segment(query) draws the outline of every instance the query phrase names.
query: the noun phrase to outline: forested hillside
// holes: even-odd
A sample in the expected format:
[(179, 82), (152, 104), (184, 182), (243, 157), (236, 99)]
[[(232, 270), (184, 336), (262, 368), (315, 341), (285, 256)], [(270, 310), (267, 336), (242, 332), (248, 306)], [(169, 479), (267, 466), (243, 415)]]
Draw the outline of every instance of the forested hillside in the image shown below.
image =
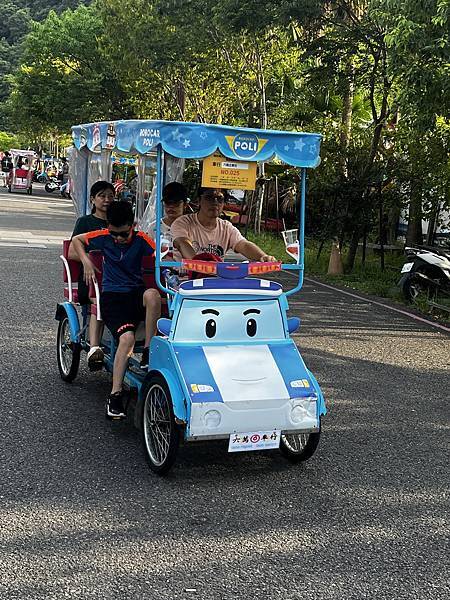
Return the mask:
[(75, 8), (80, 4), (88, 4), (91, 0), (2, 0), (0, 27), (0, 131), (6, 126), (4, 113), (2, 106), (10, 91), (10, 77), (17, 67), (20, 61), (21, 49), (21, 42), (30, 29), (32, 20), (41, 21), (46, 18), (50, 10), (54, 10), (59, 13), (68, 8)]
[[(393, 238), (401, 209), (409, 206), (408, 244), (422, 239), (422, 214), (435, 220), (449, 204), (450, 92), (449, 57), (450, 0), (304, 0), (102, 0), (78, 4), (76, 0), (31, 1), (5, 0), (0, 32), (0, 70), (14, 75), (1, 81), (8, 131), (29, 135), (29, 140), (67, 134), (72, 123), (125, 118), (143, 118), (200, 121), (246, 126), (313, 131), (324, 134), (321, 167), (311, 174), (308, 224), (324, 240), (336, 237), (349, 248), (347, 269), (351, 269), (360, 240)], [(31, 26), (31, 18), (41, 20)]]

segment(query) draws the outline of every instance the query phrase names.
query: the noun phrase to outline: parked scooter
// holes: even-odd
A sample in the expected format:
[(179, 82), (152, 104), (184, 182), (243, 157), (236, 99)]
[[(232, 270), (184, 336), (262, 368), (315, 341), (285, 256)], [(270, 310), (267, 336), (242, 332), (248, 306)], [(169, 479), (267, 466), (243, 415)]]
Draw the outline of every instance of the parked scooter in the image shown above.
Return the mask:
[(49, 193), (53, 193), (55, 191), (60, 190), (61, 186), (61, 182), (59, 181), (57, 177), (50, 177), (46, 184), (45, 185), (45, 191)]
[(45, 185), (45, 191), (49, 193), (53, 193), (55, 191), (59, 191), (61, 196), (64, 198), (71, 198), (70, 192), (70, 188), (67, 187), (67, 184), (63, 184), (60, 179), (55, 177), (51, 177), (49, 181)]
[(405, 252), (407, 256), (406, 261), (401, 270), (402, 276), (398, 284), (405, 299), (409, 302), (414, 302), (420, 294), (424, 294), (431, 299), (436, 299), (439, 295), (450, 297), (450, 249), (448, 250), (435, 247), (419, 246), (415, 247), (406, 247)]

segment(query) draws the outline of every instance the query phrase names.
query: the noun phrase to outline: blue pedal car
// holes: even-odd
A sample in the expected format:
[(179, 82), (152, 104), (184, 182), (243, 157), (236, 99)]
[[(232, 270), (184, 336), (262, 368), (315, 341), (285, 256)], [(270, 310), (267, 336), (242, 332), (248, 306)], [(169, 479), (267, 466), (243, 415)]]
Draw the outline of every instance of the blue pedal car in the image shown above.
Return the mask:
[[(248, 264), (217, 263), (217, 277), (193, 280), (181, 284), (173, 303), (173, 319), (161, 319), (158, 326), (163, 336), (152, 339), (150, 363), (153, 367), (146, 380), (140, 406), (144, 442), (152, 468), (162, 470), (174, 460), (181, 436), (187, 441), (229, 439), (229, 451), (279, 448), (292, 461), (306, 460), (312, 455), (319, 441), (321, 417), (326, 411), (322, 393), (313, 375), (308, 371), (290, 334), (299, 327), (299, 319), (286, 316), (288, 305), (280, 284), (264, 279), (246, 277), (253, 266)], [(194, 263), (186, 261), (191, 269), (210, 266)]]
[[(218, 149), (229, 159), (246, 160), (250, 143), (256, 139), (251, 160), (266, 160), (275, 154), (284, 161), (301, 167), (301, 184), (299, 196), (299, 233), (296, 250), (297, 264), (216, 262), (185, 260), (181, 263), (161, 261), (161, 244), (156, 244), (155, 280), (162, 293), (167, 295), (169, 317), (158, 320), (159, 334), (151, 340), (149, 371), (140, 369), (137, 359), (131, 358), (124, 382), (138, 392), (134, 413), (135, 424), (141, 430), (145, 455), (152, 470), (161, 475), (167, 473), (175, 461), (181, 443), (225, 439), (230, 452), (279, 449), (291, 462), (305, 461), (312, 456), (319, 442), (322, 416), (326, 414), (325, 402), (318, 383), (306, 366), (291, 336), (299, 327), (300, 319), (288, 316), (288, 296), (302, 288), (303, 275), (306, 168), (318, 165), (320, 136), (315, 134), (250, 130), (200, 124), (135, 121), (116, 123), (114, 144), (121, 150), (133, 151), (148, 158), (154, 156), (156, 176), (154, 199), (156, 239), (160, 239), (161, 191), (168, 164), (168, 156), (182, 158), (209, 156)], [(58, 305), (58, 362), (63, 379), (71, 381), (78, 368), (80, 351), (90, 348), (85, 334), (89, 317), (85, 308), (81, 326), (73, 293), (67, 301)], [(74, 128), (73, 137), (79, 159), (111, 148), (111, 123), (87, 125)], [(197, 274), (198, 278), (185, 281), (175, 290), (161, 283), (161, 267), (181, 267)], [(269, 280), (270, 275), (282, 269), (298, 272), (298, 284), (292, 289), (284, 292), (280, 283)], [(104, 339), (105, 369), (112, 371), (115, 348), (112, 339)], [(229, 145), (232, 137), (241, 139), (241, 145)], [(152, 138), (143, 145), (141, 132)], [(84, 180), (82, 190), (90, 189)], [(183, 140), (193, 141), (187, 146)]]

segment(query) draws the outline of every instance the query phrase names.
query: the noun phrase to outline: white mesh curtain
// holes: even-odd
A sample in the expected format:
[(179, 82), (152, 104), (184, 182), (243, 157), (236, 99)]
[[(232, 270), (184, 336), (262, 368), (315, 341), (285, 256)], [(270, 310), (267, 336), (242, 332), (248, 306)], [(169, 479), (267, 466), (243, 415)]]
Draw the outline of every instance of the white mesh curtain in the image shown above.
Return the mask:
[[(154, 231), (156, 208), (156, 158), (150, 157), (140, 157), (144, 160), (148, 159), (152, 160), (152, 165), (146, 163), (145, 167), (142, 171), (142, 178), (140, 175), (139, 180), (144, 180), (147, 172), (147, 177), (146, 184), (149, 185), (151, 180), (151, 189), (147, 187), (145, 191), (149, 196), (147, 204), (141, 218), (138, 218), (138, 228), (147, 233), (153, 237)], [(174, 157), (168, 154), (164, 154), (164, 185), (173, 181), (182, 181), (185, 164), (185, 160)]]
[(77, 218), (84, 215), (87, 204), (87, 194), (86, 183), (88, 159), (89, 152), (84, 149), (81, 151), (73, 147), (67, 151), (69, 166), (70, 188), (71, 196)]
[(111, 182), (112, 172), (111, 150), (103, 150), (98, 153), (91, 153), (88, 168), (88, 184), (87, 189), (89, 190), (94, 183), (101, 180)]

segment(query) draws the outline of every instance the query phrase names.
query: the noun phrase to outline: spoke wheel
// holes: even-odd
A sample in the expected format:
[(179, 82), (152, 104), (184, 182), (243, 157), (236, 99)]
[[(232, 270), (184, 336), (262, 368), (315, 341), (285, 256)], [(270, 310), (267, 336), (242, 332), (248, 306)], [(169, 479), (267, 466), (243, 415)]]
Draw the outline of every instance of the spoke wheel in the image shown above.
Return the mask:
[(319, 443), (321, 430), (320, 432), (320, 428), (318, 432), (306, 433), (282, 434), (280, 442), (280, 452), (291, 462), (295, 463), (308, 460), (314, 453)]
[(70, 336), (70, 330), (68, 318), (66, 316), (60, 320), (57, 335), (57, 356), (58, 366), (61, 378), (67, 382), (72, 382), (75, 378), (78, 372), (81, 352), (81, 347), (79, 343), (72, 342)]
[(164, 475), (170, 470), (175, 460), (179, 445), (180, 430), (175, 421), (170, 393), (165, 380), (159, 376), (151, 376), (144, 392), (144, 401), (142, 417), (142, 428), (143, 442), (145, 455), (151, 469), (159, 475)]

